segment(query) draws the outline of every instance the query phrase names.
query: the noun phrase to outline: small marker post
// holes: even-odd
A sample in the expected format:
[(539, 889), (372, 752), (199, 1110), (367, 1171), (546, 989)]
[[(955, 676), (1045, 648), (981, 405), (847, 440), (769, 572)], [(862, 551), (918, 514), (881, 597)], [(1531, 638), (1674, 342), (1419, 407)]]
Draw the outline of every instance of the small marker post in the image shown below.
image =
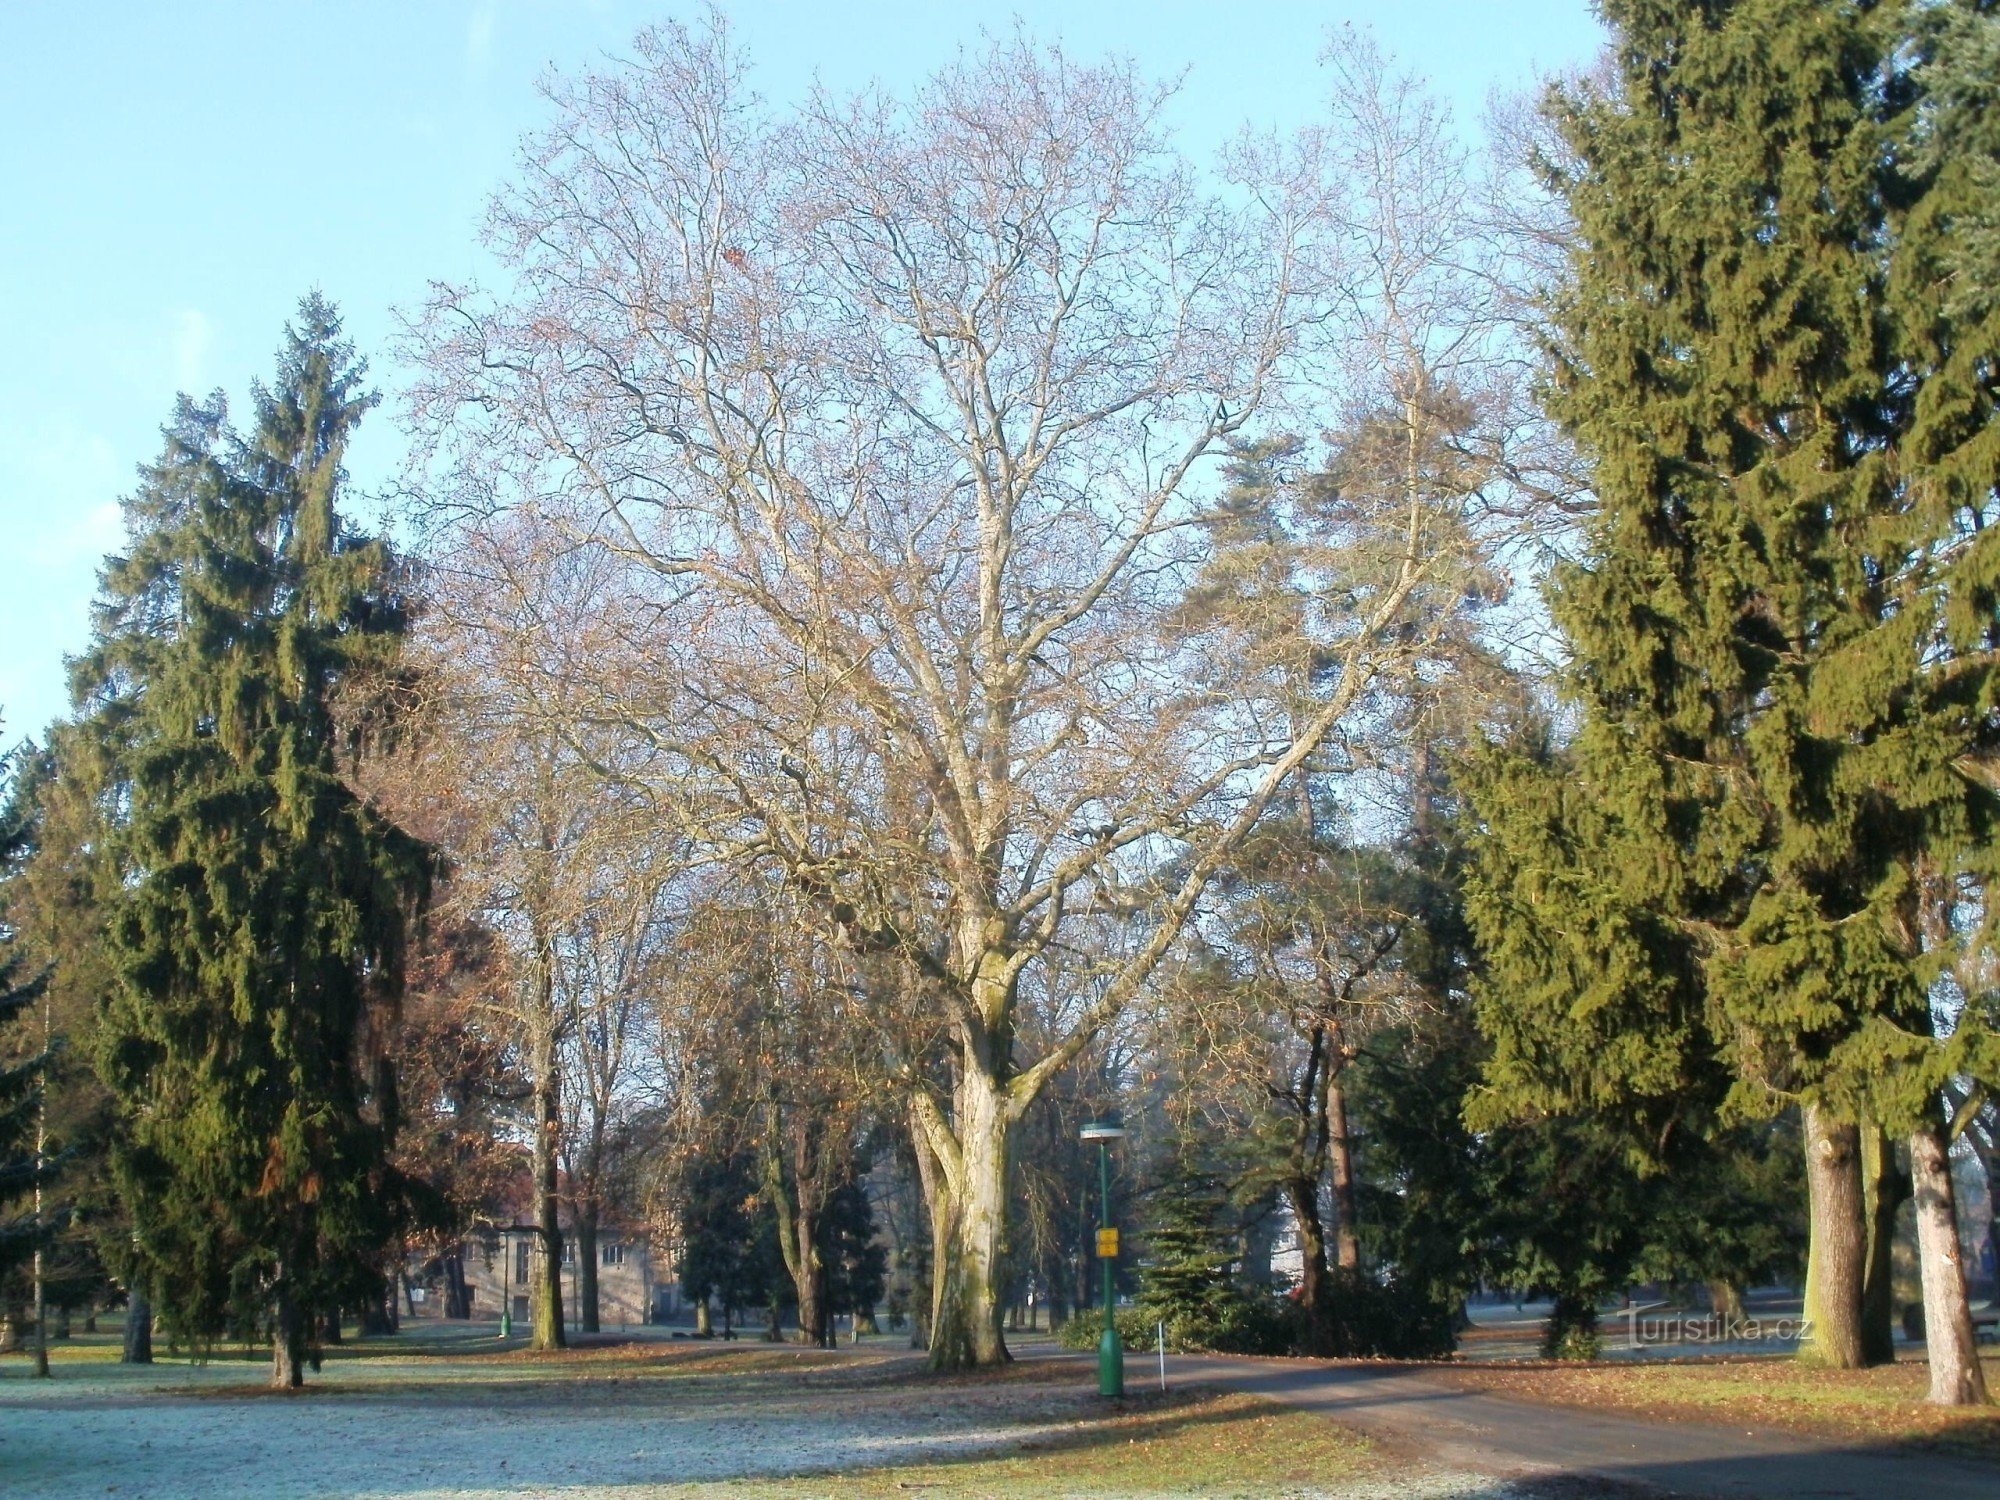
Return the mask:
[(1166, 1379), (1164, 1329), (1164, 1323), (1161, 1321), (1156, 1324), (1158, 1343), (1159, 1373), (1160, 1388), (1163, 1393), (1166, 1389)]

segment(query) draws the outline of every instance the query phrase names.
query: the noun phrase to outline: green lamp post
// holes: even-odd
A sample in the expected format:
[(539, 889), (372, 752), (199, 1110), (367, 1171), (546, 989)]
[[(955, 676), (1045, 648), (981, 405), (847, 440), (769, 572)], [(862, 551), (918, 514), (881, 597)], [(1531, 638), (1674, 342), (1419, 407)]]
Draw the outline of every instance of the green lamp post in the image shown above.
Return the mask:
[(1122, 1127), (1109, 1121), (1089, 1121), (1081, 1128), (1080, 1137), (1084, 1142), (1097, 1141), (1100, 1152), (1101, 1216), (1097, 1239), (1097, 1252), (1102, 1268), (1104, 1326), (1099, 1345), (1098, 1368), (1100, 1394), (1108, 1397), (1124, 1395), (1123, 1350), (1116, 1325), (1115, 1268), (1119, 1252), (1119, 1237), (1111, 1217), (1111, 1185), (1109, 1145), (1126, 1134)]

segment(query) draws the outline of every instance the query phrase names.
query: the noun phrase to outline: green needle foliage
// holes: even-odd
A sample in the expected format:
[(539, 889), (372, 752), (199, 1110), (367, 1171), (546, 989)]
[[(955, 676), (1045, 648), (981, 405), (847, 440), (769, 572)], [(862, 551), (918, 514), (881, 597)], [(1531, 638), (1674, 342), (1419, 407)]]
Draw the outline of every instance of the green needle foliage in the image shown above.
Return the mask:
[(1177, 1143), (1167, 1175), (1147, 1203), (1138, 1305), (1148, 1323), (1164, 1322), (1178, 1348), (1232, 1348), (1239, 1344), (1256, 1310), (1237, 1279), (1241, 1250), (1232, 1224), (1227, 1189), (1217, 1175), (1203, 1168), (1189, 1143)]
[[(1578, 226), (1571, 271), (1553, 306), (1557, 365), (1549, 406), (1594, 465), (1599, 503), (1582, 560), (1553, 579), (1551, 606), (1572, 653), (1562, 685), (1577, 732), (1567, 745), (1513, 745), (1472, 767), (1472, 798), (1485, 831), (1467, 910), (1489, 956), (1480, 1017), (1495, 1045), (1473, 1122), (1544, 1112), (1620, 1111), (1643, 1158), (1681, 1129), (1806, 1103), (1820, 1120), (1906, 1130), (1935, 1109), (1938, 1085), (1953, 1072), (1991, 1073), (1991, 1037), (1966, 959), (1991, 939), (1996, 706), (1994, 323), (1966, 274), (1989, 203), (1991, 78), (1975, 87), (1966, 70), (1991, 40), (1983, 7), (1858, 0), (1606, 0), (1616, 40), (1614, 84), (1551, 101), (1571, 157), (1552, 169)], [(1814, 1257), (1856, 1275), (1858, 1225), (1815, 1206)]]
[(8, 1048), (0, 1057), (21, 1054), (0, 1063), (0, 1282), (34, 1251), (38, 1229), (33, 1216), (20, 1205), (49, 1174), (37, 1153), (36, 1113), (39, 1100), (38, 1086), (49, 1059), (33, 1039), (16, 1044), (28, 1031), (21, 1021), (39, 999), (47, 978), (46, 971), (30, 976), (11, 939), (0, 946), (0, 1044)]
[(101, 1071), (120, 1102), (125, 1135), (113, 1163), (160, 1310), (176, 1335), (195, 1340), (272, 1329), (275, 1382), (296, 1384), (311, 1328), (370, 1288), (406, 1198), (386, 1159), (397, 1117), (385, 1022), (401, 988), (404, 933), (427, 887), (427, 851), (373, 815), (340, 779), (331, 699), (342, 681), (390, 662), (404, 627), (388, 549), (347, 531), (337, 511), (345, 446), (372, 399), (331, 306), (313, 296), (287, 332), (274, 389), (256, 388), (253, 429), (233, 433), (221, 398), (180, 404), (162, 456), (127, 507), (130, 549), (103, 572), (94, 648), (79, 667), (79, 686), (105, 740), (118, 744), (119, 842), (128, 877), (105, 937), (117, 978), (104, 1013)]
[(1936, 288), (1891, 295), (1909, 273), (1901, 232), (1924, 213), (1927, 182), (1908, 149), (1921, 91), (1910, 70), (1917, 6), (1776, 0), (1692, 4), (1613, 0), (1617, 85), (1555, 101), (1573, 158), (1560, 178), (1579, 228), (1572, 275), (1555, 309), (1560, 345), (1551, 408), (1594, 462), (1600, 503), (1583, 561), (1555, 578), (1551, 605), (1574, 654), (1563, 685), (1580, 725), (1568, 750), (1523, 746), (1484, 758), (1472, 780), (1486, 834), (1468, 908), (1492, 963), (1482, 1013), (1495, 1041), (1485, 1112), (1630, 1107), (1659, 1127), (1725, 1085), (1733, 1108), (1763, 1114), (1794, 1098), (1824, 1101), (1849, 1120), (1909, 1115), (1936, 1079), (1929, 999), (1952, 944), (1928, 940), (1925, 902), (1940, 884), (1987, 882), (1995, 801), (1985, 767), (1994, 748), (1992, 343), (1979, 377)]

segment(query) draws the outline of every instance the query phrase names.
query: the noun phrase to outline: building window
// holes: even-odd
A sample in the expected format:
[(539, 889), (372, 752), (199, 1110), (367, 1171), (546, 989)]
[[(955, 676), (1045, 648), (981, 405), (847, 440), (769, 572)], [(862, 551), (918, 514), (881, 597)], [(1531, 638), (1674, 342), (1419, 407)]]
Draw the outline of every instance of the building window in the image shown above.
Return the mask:
[(562, 1244), (562, 1262), (565, 1266), (574, 1264), (574, 1257), (575, 1244), (573, 1239), (565, 1238)]
[(526, 1238), (514, 1241), (515, 1256), (514, 1279), (517, 1284), (527, 1284), (529, 1277), (530, 1244)]
[(626, 1256), (626, 1247), (622, 1242), (608, 1241), (601, 1246), (601, 1263), (605, 1266), (618, 1266), (624, 1264)]

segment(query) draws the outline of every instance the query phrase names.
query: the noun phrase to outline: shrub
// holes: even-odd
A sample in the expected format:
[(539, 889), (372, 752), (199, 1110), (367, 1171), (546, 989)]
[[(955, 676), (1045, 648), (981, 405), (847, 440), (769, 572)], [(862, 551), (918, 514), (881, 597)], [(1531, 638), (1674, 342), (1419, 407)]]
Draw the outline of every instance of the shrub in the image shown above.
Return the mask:
[[(1058, 1343), (1065, 1348), (1076, 1350), (1095, 1350), (1102, 1335), (1103, 1318), (1101, 1309), (1093, 1308), (1077, 1313), (1064, 1322), (1057, 1334)], [(1127, 1348), (1154, 1348), (1156, 1339), (1155, 1321), (1139, 1307), (1124, 1307), (1117, 1310), (1117, 1325), (1121, 1339)], [(1169, 1337), (1169, 1348), (1178, 1348)]]
[(1332, 1271), (1323, 1288), (1324, 1301), (1316, 1327), (1300, 1313), (1301, 1351), (1329, 1357), (1363, 1357), (1431, 1359), (1449, 1357), (1456, 1345), (1455, 1310), (1419, 1288), (1408, 1286), (1395, 1279), (1377, 1280), (1359, 1271)]

